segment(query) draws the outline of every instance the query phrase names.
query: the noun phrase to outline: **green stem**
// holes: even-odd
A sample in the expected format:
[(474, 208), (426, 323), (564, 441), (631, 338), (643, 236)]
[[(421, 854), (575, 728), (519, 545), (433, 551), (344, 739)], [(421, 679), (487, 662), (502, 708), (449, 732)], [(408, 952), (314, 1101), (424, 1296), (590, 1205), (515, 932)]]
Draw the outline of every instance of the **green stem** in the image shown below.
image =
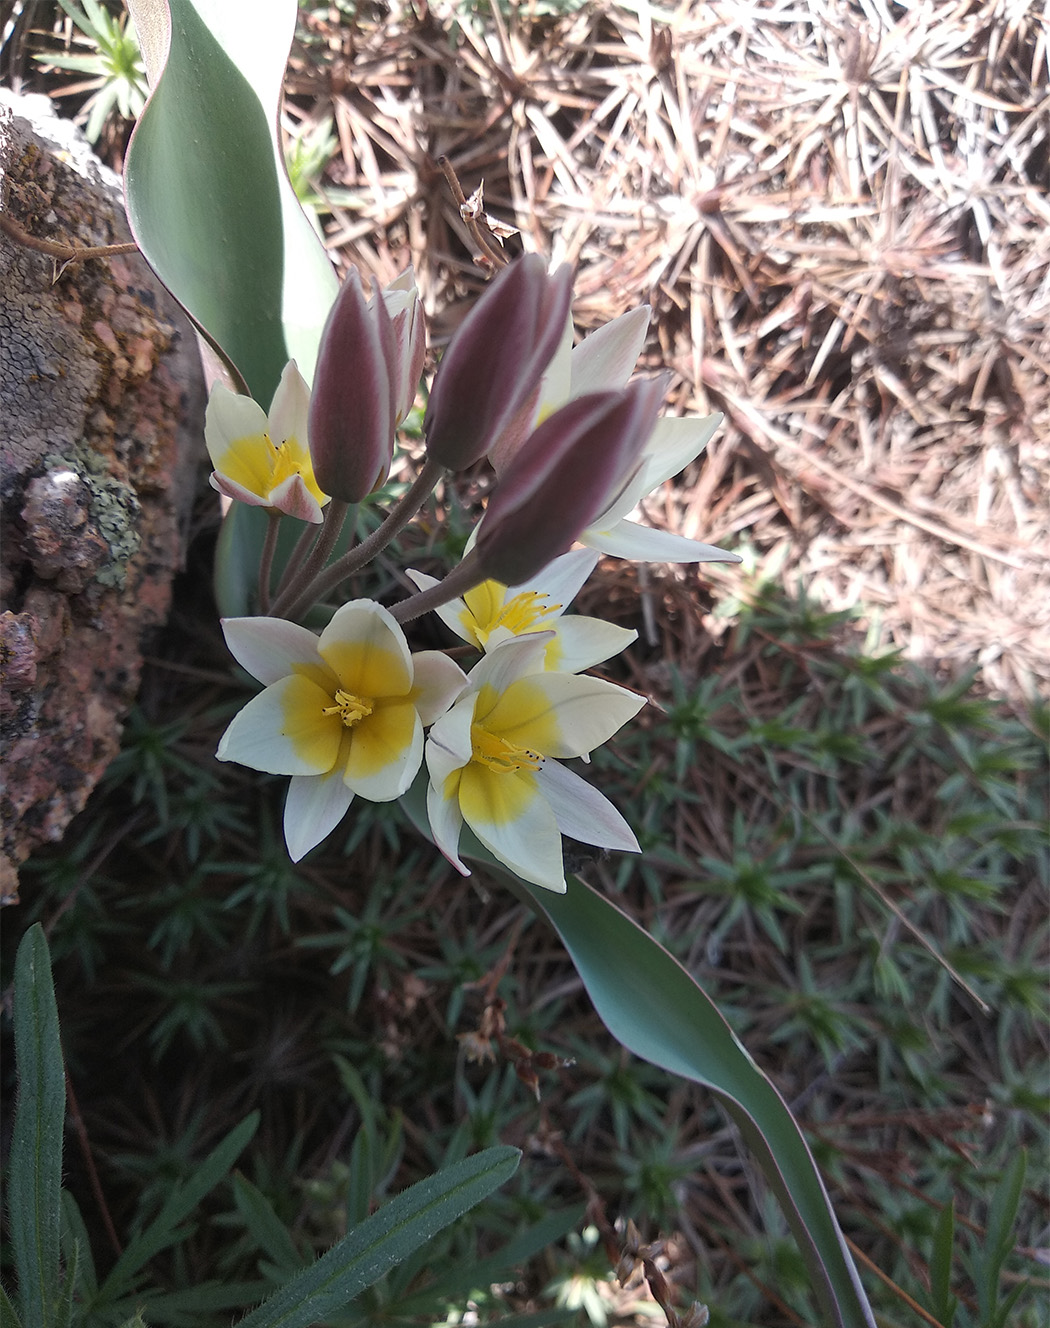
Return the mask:
[[(307, 583), (304, 576), (298, 577), (293, 599), (285, 590), (272, 612), (294, 619), (383, 550), (410, 522), (435, 487), (443, 471), (441, 464), (428, 457), (413, 483), (376, 530), (358, 545)], [(315, 563), (315, 557), (311, 556), (310, 564)]]
[(464, 558), (460, 564), (451, 570), (441, 582), (398, 603), (390, 609), (391, 614), (399, 624), (405, 624), (465, 593), (488, 578), (480, 568), (478, 550), (472, 549)]

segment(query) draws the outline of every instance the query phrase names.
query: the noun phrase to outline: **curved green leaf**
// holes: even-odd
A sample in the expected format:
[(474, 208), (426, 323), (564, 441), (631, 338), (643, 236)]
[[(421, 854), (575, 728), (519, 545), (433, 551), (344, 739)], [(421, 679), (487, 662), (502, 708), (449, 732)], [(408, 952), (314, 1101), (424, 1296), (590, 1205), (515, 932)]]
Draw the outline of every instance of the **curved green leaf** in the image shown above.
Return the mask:
[[(808, 1266), (826, 1322), (838, 1328), (874, 1328), (873, 1315), (810, 1150), (786, 1103), (733, 1033), (718, 1008), (680, 963), (616, 906), (574, 877), (568, 877), (564, 896), (523, 883), (506, 871), (464, 826), (459, 852), (501, 877), (545, 915), (559, 933), (603, 1023), (622, 1045), (640, 1058), (708, 1088), (739, 1129), (783, 1209)], [(400, 801), (411, 821), (426, 838), (431, 837), (425, 809), (425, 773)]]
[(386, 1272), (511, 1177), (519, 1164), (520, 1151), (507, 1146), (493, 1147), (450, 1166), (403, 1192), (352, 1231), (307, 1269), (297, 1275), (239, 1323), (238, 1328), (304, 1328), (339, 1311)]
[(685, 969), (670, 954), (618, 908), (583, 883), (570, 876), (565, 896), (527, 886), (533, 901), (559, 932), (602, 1021), (623, 1046), (643, 1059), (708, 1088), (736, 1124), (780, 1202), (808, 1264), (826, 1322), (841, 1328), (874, 1328), (874, 1319), (810, 1150), (784, 1100), (741, 1045), (716, 1006)]
[(31, 925), (20, 943), (16, 957), (14, 989), (14, 1028), (18, 1089), (10, 1154), (8, 1197), (11, 1241), (17, 1274), (20, 1317), (24, 1328), (49, 1328), (59, 1304), (62, 1287), (60, 1265), (61, 1172), (65, 1110), (65, 1080), (58, 1019), (47, 944), (41, 925)]
[[(131, 7), (137, 27), (146, 34), (155, 86), (133, 134), (125, 162), (127, 209), (135, 239), (162, 282), (241, 375), (251, 394), (267, 407), (288, 359), (294, 356), (308, 382), (312, 377), (321, 330), (337, 289), (335, 273), (288, 180), (278, 151), (277, 122), (282, 80), (297, 10), (295, 0), (133, 0)], [(163, 70), (156, 74), (165, 26), (169, 43)]]

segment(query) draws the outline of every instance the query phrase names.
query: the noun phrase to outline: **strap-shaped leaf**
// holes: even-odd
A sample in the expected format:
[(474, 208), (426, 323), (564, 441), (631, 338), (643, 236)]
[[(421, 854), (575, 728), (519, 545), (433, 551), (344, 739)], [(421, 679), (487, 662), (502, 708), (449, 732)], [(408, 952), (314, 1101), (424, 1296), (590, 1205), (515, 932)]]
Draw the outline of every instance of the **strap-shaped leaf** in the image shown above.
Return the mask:
[(296, 1276), (238, 1324), (238, 1328), (304, 1328), (339, 1311), (389, 1269), (474, 1206), (513, 1175), (520, 1159), (520, 1151), (509, 1146), (493, 1147), (446, 1168), (400, 1194), (352, 1231), (306, 1270)]
[(570, 877), (565, 896), (529, 886), (529, 893), (560, 934), (602, 1021), (622, 1045), (643, 1059), (707, 1087), (736, 1124), (782, 1206), (809, 1267), (825, 1322), (840, 1328), (875, 1328), (871, 1311), (810, 1150), (782, 1097), (737, 1039), (717, 1007), (678, 961), (618, 908), (580, 881)]
[(132, 0), (130, 7), (149, 59), (153, 90), (129, 144), (124, 175), (129, 219), (136, 240), (156, 274), (208, 337), (236, 367), (254, 398), (268, 406), (287, 360), (294, 356), (308, 382), (312, 377), (321, 330), (337, 289), (335, 273), (286, 176), (276, 140), (282, 80), (297, 13), (296, 0)]
[(22, 939), (16, 956), (14, 994), (14, 1027), (18, 1090), (10, 1155), (8, 1197), (11, 1237), (18, 1284), (18, 1301), (23, 1328), (50, 1328), (62, 1291), (60, 1264), (61, 1176), (65, 1102), (65, 1082), (58, 1018), (47, 944), (42, 927), (35, 923)]
[[(484, 864), (546, 915), (561, 937), (601, 1020), (618, 1041), (640, 1058), (707, 1087), (736, 1124), (782, 1207), (810, 1270), (825, 1322), (838, 1328), (874, 1328), (873, 1315), (810, 1150), (784, 1100), (732, 1032), (717, 1006), (673, 956), (617, 907), (574, 877), (568, 877), (564, 896), (520, 882), (490, 855), (464, 826), (460, 855)], [(422, 835), (430, 835), (425, 807), (426, 777), (422, 773), (400, 804)]]

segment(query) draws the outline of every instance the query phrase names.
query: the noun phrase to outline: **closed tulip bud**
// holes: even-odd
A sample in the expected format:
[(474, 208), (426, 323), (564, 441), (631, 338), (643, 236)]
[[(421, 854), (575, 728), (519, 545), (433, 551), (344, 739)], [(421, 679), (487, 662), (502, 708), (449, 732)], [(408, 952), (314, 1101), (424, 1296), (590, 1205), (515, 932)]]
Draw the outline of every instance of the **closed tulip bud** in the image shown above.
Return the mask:
[[(412, 270), (409, 268), (386, 287), (380, 295), (391, 317), (395, 340), (395, 358), (390, 367), (393, 388), (395, 413), (395, 427), (400, 425), (413, 407), (422, 375), (426, 349), (425, 315)], [(376, 301), (374, 296), (370, 306)]]
[(501, 438), (536, 392), (541, 378), (564, 333), (571, 302), (571, 270), (566, 265), (550, 276), (540, 255), (528, 255), (513, 262), (496, 277), (463, 322), (442, 358), (428, 403), (424, 426), (428, 455), (451, 470), (465, 469), (482, 458)]
[(395, 393), (396, 338), (389, 310), (385, 300), (366, 301), (358, 272), (352, 268), (331, 310), (322, 337), (310, 405), (309, 438), (315, 473), (323, 490), (341, 501), (355, 503), (362, 500), (385, 480), (392, 458), (395, 427)]
[(667, 381), (662, 379), (632, 384), (621, 392), (596, 392), (576, 398), (549, 417), (530, 436), (510, 464), (489, 503), (477, 536), (476, 546), (484, 576), (514, 587), (538, 574), (552, 560), (568, 550), (594, 517), (608, 505), (634, 472), (663, 399)]

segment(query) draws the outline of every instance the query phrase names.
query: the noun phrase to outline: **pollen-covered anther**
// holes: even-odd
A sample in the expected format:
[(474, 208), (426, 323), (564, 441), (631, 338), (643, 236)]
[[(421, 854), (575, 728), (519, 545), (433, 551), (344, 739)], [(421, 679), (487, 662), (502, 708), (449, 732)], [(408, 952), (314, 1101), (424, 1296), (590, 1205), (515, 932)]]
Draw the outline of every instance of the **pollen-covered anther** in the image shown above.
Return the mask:
[(333, 697), (334, 705), (323, 708), (323, 715), (339, 715), (344, 725), (349, 728), (353, 726), (373, 712), (374, 706), (373, 702), (365, 698), (359, 697), (343, 689), (338, 689)]
[(545, 602), (549, 597), (539, 592), (530, 591), (516, 595), (505, 604), (498, 614), (493, 626), (504, 627), (517, 634), (532, 629), (546, 618), (558, 614), (563, 606), (559, 604), (552, 605)]
[(272, 469), (272, 483), (275, 488), (294, 475), (302, 475), (308, 460), (306, 449), (295, 439), (287, 439), (276, 445), (267, 434), (266, 437), (267, 447)]
[(523, 769), (536, 771), (544, 764), (544, 757), (540, 754), (512, 743), (476, 724), (471, 727), (472, 758), (496, 773), (511, 773)]

